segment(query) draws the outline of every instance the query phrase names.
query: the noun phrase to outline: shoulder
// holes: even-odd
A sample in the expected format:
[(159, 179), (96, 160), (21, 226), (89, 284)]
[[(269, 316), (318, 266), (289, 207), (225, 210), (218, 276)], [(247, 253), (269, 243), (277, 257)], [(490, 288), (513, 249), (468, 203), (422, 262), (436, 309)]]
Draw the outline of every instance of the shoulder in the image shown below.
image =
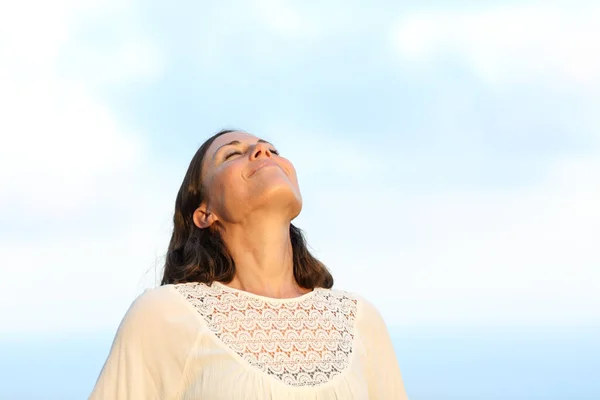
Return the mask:
[(142, 311), (149, 309), (160, 308), (166, 304), (171, 303), (177, 299), (177, 293), (174, 289), (174, 285), (166, 285), (157, 287), (145, 289), (143, 292), (136, 297), (132, 304), (132, 309), (138, 311)]
[(379, 313), (377, 309), (368, 299), (361, 295), (355, 292), (337, 289), (324, 289), (334, 297), (342, 299), (346, 299), (350, 300), (355, 303), (359, 311), (364, 312), (375, 312)]
[(361, 330), (366, 329), (368, 330), (372, 328), (380, 329), (386, 327), (381, 314), (377, 307), (368, 299), (362, 295), (354, 292), (336, 289), (328, 289), (329, 293), (333, 296), (340, 299), (348, 299), (354, 304), (356, 321), (357, 327)]
[(136, 297), (125, 314), (118, 328), (117, 336), (120, 341), (128, 343), (137, 342), (139, 346), (145, 343), (156, 343), (163, 341), (164, 337), (175, 338), (187, 343), (194, 340), (199, 328), (198, 324), (189, 321), (195, 321), (195, 312), (189, 303), (176, 289), (175, 285), (166, 285), (146, 290)]
[(129, 308), (123, 322), (127, 325), (131, 326), (135, 325), (159, 322), (165, 320), (171, 315), (181, 312), (187, 312), (186, 302), (178, 292), (175, 287), (177, 285), (164, 285), (158, 287), (146, 289), (134, 299)]
[(210, 287), (204, 284), (195, 282), (187, 282), (189, 283), (169, 284), (147, 289), (135, 299), (133, 305), (140, 309), (151, 308), (157, 308), (159, 309), (165, 307), (184, 304), (184, 298), (192, 296), (201, 297), (207, 294), (211, 289)]

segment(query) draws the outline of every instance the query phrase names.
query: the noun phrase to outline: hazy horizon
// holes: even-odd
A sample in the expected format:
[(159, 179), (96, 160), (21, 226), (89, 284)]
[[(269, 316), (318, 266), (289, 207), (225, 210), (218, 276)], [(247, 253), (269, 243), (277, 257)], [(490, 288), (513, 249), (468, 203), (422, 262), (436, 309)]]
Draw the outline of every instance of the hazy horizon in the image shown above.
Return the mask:
[[(460, 328), (449, 329), (445, 327), (433, 328), (412, 327), (401, 330), (392, 327), (391, 332), (408, 395), (411, 400), (450, 400), (461, 399), (484, 400), (518, 399), (527, 400), (596, 400), (600, 395), (600, 382), (596, 379), (600, 366), (600, 326), (572, 327), (548, 327)], [(10, 400), (76, 400), (87, 398), (106, 358), (115, 332), (73, 335), (64, 335), (45, 342), (35, 338), (0, 339), (0, 351), (3, 355), (0, 366), (3, 383), (0, 387), (0, 398)]]

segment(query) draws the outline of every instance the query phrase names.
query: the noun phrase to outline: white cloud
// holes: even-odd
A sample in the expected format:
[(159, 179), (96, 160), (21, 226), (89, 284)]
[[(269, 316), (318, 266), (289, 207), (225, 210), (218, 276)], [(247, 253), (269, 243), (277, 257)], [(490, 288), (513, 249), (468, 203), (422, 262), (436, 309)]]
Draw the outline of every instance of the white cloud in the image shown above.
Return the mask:
[(13, 211), (30, 212), (38, 214), (75, 212), (88, 201), (102, 194), (102, 187), (97, 186), (98, 181), (103, 178), (124, 176), (138, 168), (142, 158), (143, 144), (139, 138), (124, 130), (109, 109), (84, 88), (74, 88), (59, 82), (44, 82), (33, 80), (28, 82), (4, 81), (1, 86), (5, 89), (0, 96), (0, 106), (5, 116), (0, 123), (3, 145), (0, 150), (0, 190), (7, 194), (1, 198), (0, 205), (12, 204)]
[[(382, 249), (394, 245), (387, 237), (394, 234), (388, 225), (410, 227), (395, 241), (395, 251), (376, 256), (374, 263), (394, 258), (395, 281), (386, 280), (383, 284), (390, 294), (382, 295), (381, 289), (369, 288), (394, 324), (416, 323), (483, 324), (587, 324), (600, 322), (600, 255), (598, 248), (600, 237), (600, 154), (592, 146), (598, 141), (596, 116), (586, 110), (593, 109), (600, 82), (600, 9), (594, 2), (562, 4), (544, 2), (507, 5), (475, 11), (424, 12), (408, 14), (399, 20), (394, 30), (394, 47), (406, 64), (429, 71), (439, 65), (462, 63), (490, 86), (541, 84), (553, 90), (546, 93), (549, 102), (558, 101), (551, 93), (574, 88), (579, 92), (573, 103), (584, 115), (569, 122), (569, 136), (590, 132), (588, 152), (566, 158), (556, 158), (547, 172), (547, 180), (537, 185), (491, 190), (477, 188), (448, 190), (427, 194), (391, 192), (384, 195), (398, 200), (378, 209), (396, 209), (388, 224), (380, 223), (384, 234)], [(572, 97), (563, 104), (564, 115), (550, 115), (548, 120), (559, 120), (573, 108)]]
[(292, 37), (302, 35), (307, 33), (308, 21), (295, 9), (291, 3), (285, 1), (275, 0), (254, 0), (252, 8), (256, 16), (274, 32), (283, 35)]
[(10, 2), (3, 5), (0, 14), (0, 107), (3, 117), (0, 121), (0, 134), (3, 144), (0, 148), (0, 190), (6, 193), (0, 201), (1, 206), (11, 205), (13, 212), (45, 214), (74, 212), (91, 199), (105, 194), (98, 182), (124, 178), (139, 168), (145, 153), (143, 139), (121, 123), (94, 90), (99, 82), (122, 83), (132, 76), (152, 78), (162, 70), (159, 52), (133, 28), (128, 33), (127, 28), (120, 29), (124, 39), (116, 42), (114, 48), (101, 54), (105, 57), (93, 59), (92, 63), (68, 70), (71, 74), (65, 75), (61, 62), (69, 49), (76, 48), (81, 60), (98, 53), (84, 43), (77, 42), (77, 33), (85, 23), (107, 14), (128, 15), (130, 6), (123, 2), (75, 1), (63, 0), (52, 4), (34, 1)]
[[(162, 237), (155, 218), (144, 224), (138, 216), (138, 224), (132, 227), (117, 226), (111, 234), (96, 237), (92, 235), (74, 236), (57, 235), (40, 241), (4, 240), (0, 243), (0, 252), (3, 262), (3, 279), (0, 284), (3, 320), (1, 334), (33, 332), (69, 332), (102, 330), (108, 327), (116, 327), (133, 298), (145, 287), (153, 286), (156, 269), (160, 270), (160, 252), (155, 241), (160, 236), (165, 244), (167, 238)], [(159, 206), (151, 210), (156, 214)]]
[[(449, 190), (432, 193), (403, 192), (397, 189), (371, 187), (364, 181), (350, 191), (314, 194), (321, 210), (328, 210), (324, 219), (308, 222), (309, 235), (325, 260), (333, 267), (341, 286), (363, 293), (381, 307), (390, 325), (399, 326), (410, 324), (502, 325), (511, 324), (583, 324), (600, 321), (600, 255), (598, 248), (600, 237), (600, 163), (597, 157), (559, 160), (543, 185), (517, 190)], [(376, 279), (361, 277), (376, 270)]]
[[(148, 164), (148, 150), (142, 135), (123, 123), (96, 91), (99, 83), (122, 83), (134, 75), (154, 79), (161, 70), (160, 52), (136, 29), (117, 23), (119, 17), (131, 12), (130, 3), (101, 1), (93, 2), (65, 1), (52, 2), (24, 1), (3, 3), (0, 8), (0, 156), (0, 219), (9, 226), (22, 226), (22, 221), (33, 221), (29, 232), (12, 232), (4, 224), (1, 229), (0, 255), (3, 277), (0, 287), (0, 301), (4, 318), (2, 333), (42, 329), (47, 330), (83, 329), (104, 326), (111, 317), (109, 303), (129, 302), (131, 293), (144, 278), (142, 272), (153, 266), (155, 253), (151, 254), (153, 234), (164, 234), (165, 215), (156, 210), (168, 210), (164, 198), (153, 189), (165, 178)], [(61, 63), (69, 50), (85, 56), (95, 53), (85, 43), (77, 42), (79, 29), (94, 18), (113, 13), (122, 37), (89, 65), (79, 65), (66, 72)], [(127, 216), (122, 219), (115, 218), (108, 232), (97, 232), (94, 226), (106, 223), (107, 215)], [(107, 301), (107, 288), (115, 289), (113, 299)]]
[(444, 56), (460, 56), (476, 74), (491, 84), (520, 83), (539, 80), (550, 81), (556, 84), (600, 85), (600, 24), (600, 7), (592, 3), (569, 3), (563, 6), (546, 2), (532, 4), (515, 4), (474, 11), (419, 12), (406, 15), (399, 20), (394, 31), (395, 48), (405, 60), (417, 63), (434, 63)]
[(39, 70), (40, 66), (48, 66), (49, 62), (55, 60), (61, 48), (68, 40), (71, 17), (69, 10), (73, 8), (73, 1), (67, 0), (58, 1), (50, 3), (31, 0), (16, 2), (3, 2), (0, 6), (0, 56), (2, 60), (0, 67), (5, 71), (7, 62), (22, 69), (22, 76), (26, 76), (33, 69)]
[(331, 179), (344, 178), (350, 179), (365, 178), (382, 170), (384, 166), (378, 158), (370, 149), (364, 148), (362, 144), (355, 139), (349, 138), (342, 140), (331, 136), (328, 132), (304, 131), (283, 120), (272, 118), (269, 122), (263, 124), (260, 131), (262, 135), (273, 143), (281, 151), (283, 156), (292, 160), (299, 176), (300, 184), (304, 181), (303, 176), (315, 181), (324, 176), (322, 172), (326, 170)]

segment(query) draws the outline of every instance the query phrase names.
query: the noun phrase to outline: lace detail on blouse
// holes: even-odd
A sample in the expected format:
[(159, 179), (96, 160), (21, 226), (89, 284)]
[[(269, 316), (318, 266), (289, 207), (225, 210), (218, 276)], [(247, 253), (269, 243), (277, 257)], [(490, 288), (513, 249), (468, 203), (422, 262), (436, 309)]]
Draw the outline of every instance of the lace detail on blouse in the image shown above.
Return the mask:
[(251, 365), (290, 386), (314, 386), (327, 382), (340, 373), (348, 366), (354, 337), (353, 324), (357, 311), (357, 301), (347, 293), (319, 288), (296, 299), (281, 300), (252, 295), (217, 283), (210, 286), (202, 283), (185, 283), (174, 286), (195, 308), (205, 321), (209, 329), (226, 345)]

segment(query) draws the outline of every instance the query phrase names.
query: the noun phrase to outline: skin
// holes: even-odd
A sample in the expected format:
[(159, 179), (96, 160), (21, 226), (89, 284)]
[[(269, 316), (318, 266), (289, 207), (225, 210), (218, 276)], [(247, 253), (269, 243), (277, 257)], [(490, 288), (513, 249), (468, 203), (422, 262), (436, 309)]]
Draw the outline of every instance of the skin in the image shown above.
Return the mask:
[(309, 291), (296, 283), (293, 273), (292, 249), (289, 232), (290, 223), (301, 211), (302, 201), (295, 169), (290, 161), (279, 155), (273, 145), (245, 132), (231, 132), (218, 137), (209, 148), (204, 159), (202, 181), (206, 189), (207, 199), (194, 211), (193, 222), (200, 228), (218, 229), (236, 265), (236, 273), (229, 287), (272, 298), (290, 298), (299, 296)]

